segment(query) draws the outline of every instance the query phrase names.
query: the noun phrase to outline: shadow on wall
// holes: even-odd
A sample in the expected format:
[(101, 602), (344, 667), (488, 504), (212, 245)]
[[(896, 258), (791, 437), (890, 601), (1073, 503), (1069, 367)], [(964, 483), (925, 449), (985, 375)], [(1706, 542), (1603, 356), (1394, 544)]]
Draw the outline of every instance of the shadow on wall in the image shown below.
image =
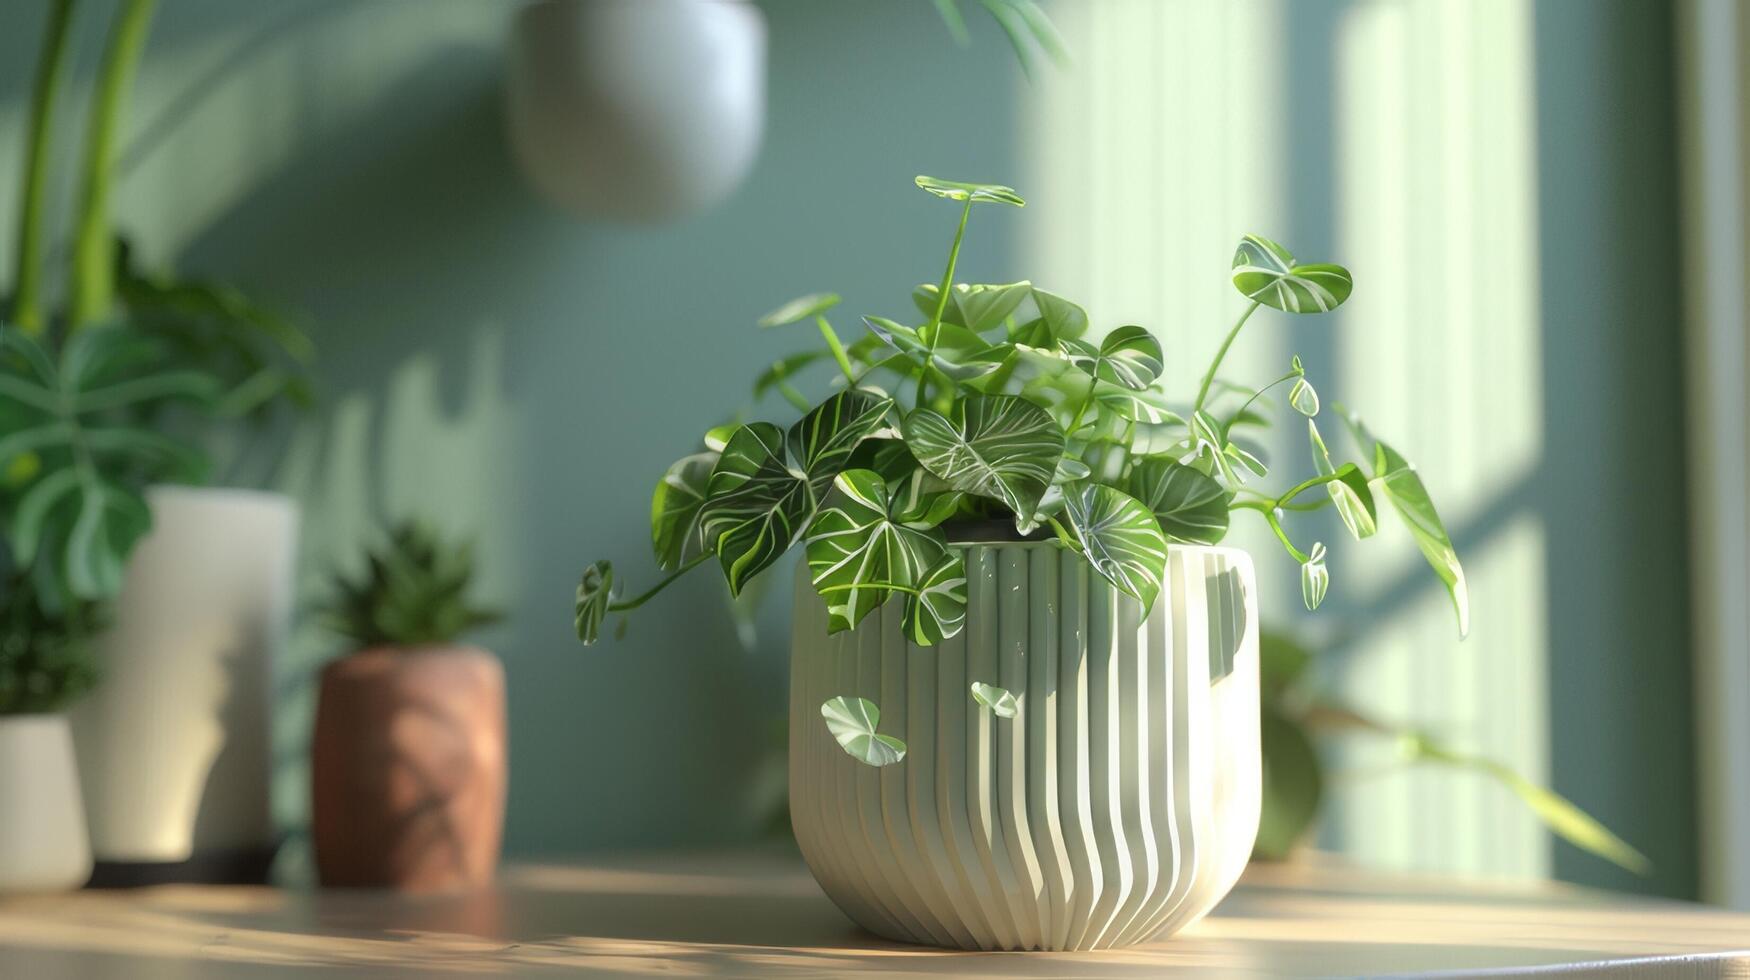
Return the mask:
[[(790, 296), (830, 288), (858, 312), (906, 313), (909, 285), (937, 277), (952, 225), (909, 181), (920, 171), (991, 180), (1012, 179), (1014, 64), (994, 25), (960, 53), (928, 4), (763, 2), (771, 33), (769, 129), (762, 160), (745, 187), (719, 208), (679, 224), (633, 228), (574, 223), (535, 199), (511, 163), (499, 108), (501, 32), (470, 5), (427, 1), (322, 7), (324, 14), (286, 21), (283, 37), (239, 41), (262, 52), (228, 59), (246, 79), (209, 71), (198, 85), (242, 85), (265, 118), (232, 118), (203, 105), (198, 124), (160, 134), (154, 113), (144, 153), (211, 142), (220, 153), (258, 136), (266, 162), (182, 247), (176, 265), (299, 308), (320, 349), (321, 408), (296, 425), (235, 446), (232, 480), (282, 486), (305, 506), (303, 601), (312, 600), (331, 567), (386, 517), (420, 512), (478, 539), (486, 594), (511, 620), (480, 639), (506, 659), (512, 747), (506, 849), (513, 853), (732, 840), (751, 835), (770, 721), (784, 711), (788, 609), (775, 600), (761, 613), (757, 652), (744, 654), (710, 571), (688, 577), (632, 623), (627, 640), (586, 652), (576, 646), (568, 607), (578, 571), (591, 558), (615, 558), (639, 587), (653, 581), (645, 516), (655, 477), (746, 402), (754, 374), (807, 339), (753, 328), (754, 319)], [(278, 679), (276, 804), (281, 820), (301, 825), (307, 793), (304, 761), (315, 666), (339, 646), (306, 627)], [(969, 279), (1011, 278), (1009, 238), (1022, 217), (985, 222), (962, 265)], [(123, 192), (139, 198), (172, 177), (162, 160), (143, 161)], [(177, 51), (186, 10), (170, 19), (161, 50)], [(203, 188), (183, 188), (189, 214), (210, 206)], [(787, 596), (788, 565), (772, 574), (773, 595)], [(788, 422), (791, 411), (766, 405), (760, 412)], [(377, 40), (393, 53), (365, 57)]]

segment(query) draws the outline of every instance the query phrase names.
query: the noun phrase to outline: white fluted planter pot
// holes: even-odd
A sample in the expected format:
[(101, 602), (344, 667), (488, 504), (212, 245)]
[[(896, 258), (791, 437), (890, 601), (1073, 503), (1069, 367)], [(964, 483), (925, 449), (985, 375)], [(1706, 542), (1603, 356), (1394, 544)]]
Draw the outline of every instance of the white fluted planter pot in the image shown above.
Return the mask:
[[(931, 649), (906, 642), (899, 603), (889, 603), (853, 631), (828, 637), (826, 611), (801, 570), (796, 585), (790, 724), (790, 799), (794, 833), (814, 878), (847, 915), (872, 932), (897, 940), (959, 948), (1077, 950), (1123, 946), (1175, 931), (1206, 915), (1234, 884), (1248, 859), (1258, 824), (1261, 790), (1257, 618), (1253, 571), (1247, 554), (1227, 548), (1172, 546), (1166, 583), (1150, 616), (1096, 575), (1080, 557), (1045, 542), (965, 545), (969, 588), (968, 622), (960, 635)], [(881, 707), (879, 731), (905, 739), (909, 752), (901, 763), (877, 769), (849, 758), (823, 724), (820, 703), (838, 695), (865, 697)], [(994, 683), (1019, 697), (1018, 715), (1002, 720), (970, 699), (970, 683)]]

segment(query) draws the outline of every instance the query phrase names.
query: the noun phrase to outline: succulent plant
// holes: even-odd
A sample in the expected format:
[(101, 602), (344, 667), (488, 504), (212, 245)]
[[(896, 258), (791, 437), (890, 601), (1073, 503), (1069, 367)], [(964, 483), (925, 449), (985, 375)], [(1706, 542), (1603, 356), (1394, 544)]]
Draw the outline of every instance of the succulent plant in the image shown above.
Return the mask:
[(337, 572), (335, 593), (320, 614), (325, 626), (363, 646), (415, 647), (449, 643), (470, 630), (496, 622), (502, 617), (498, 611), (472, 605), (468, 595), (476, 568), (471, 546), (444, 541), (428, 523), (409, 519), (392, 530), (383, 546), (367, 553), (367, 575), (356, 582)]
[(45, 610), (33, 579), (22, 574), (0, 582), (0, 715), (38, 714), (58, 711), (90, 689), (98, 678), (92, 654), (92, 638), (103, 626), (103, 608), (95, 603), (77, 602), (53, 615)]

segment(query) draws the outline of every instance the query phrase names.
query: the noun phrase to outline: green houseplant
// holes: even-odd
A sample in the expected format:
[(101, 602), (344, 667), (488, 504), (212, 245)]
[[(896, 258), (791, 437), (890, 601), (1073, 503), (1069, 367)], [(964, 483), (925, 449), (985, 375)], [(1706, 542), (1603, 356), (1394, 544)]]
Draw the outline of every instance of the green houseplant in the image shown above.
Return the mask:
[[(864, 316), (864, 333), (847, 343), (830, 321), (838, 296), (806, 295), (764, 317), (761, 326), (812, 325), (821, 345), (777, 361), (755, 381), (756, 392), (776, 389), (802, 416), (786, 429), (765, 421), (718, 427), (662, 477), (652, 501), (653, 548), (668, 576), (643, 593), (621, 595), (611, 562), (589, 565), (576, 591), (576, 631), (594, 643), (608, 615), (634, 611), (691, 568), (716, 562), (733, 596), (800, 543), (808, 573), (797, 578), (790, 723), (791, 818), (804, 857), (830, 895), (863, 926), (896, 939), (961, 947), (1081, 949), (1123, 945), (1178, 928), (1204, 914), (1231, 886), (1251, 849), (1260, 795), (1256, 589), (1248, 556), (1220, 545), (1236, 512), (1261, 520), (1300, 568), (1304, 605), (1316, 609), (1330, 588), (1329, 548), (1293, 536), (1298, 515), (1331, 506), (1356, 541), (1375, 534), (1382, 509), (1397, 511), (1452, 599), (1461, 635), (1469, 625), (1464, 572), (1419, 474), (1395, 449), (1345, 413), (1361, 463), (1335, 456), (1316, 422), (1323, 406), (1297, 356), (1282, 376), (1255, 390), (1224, 381), (1219, 368), (1244, 327), (1261, 308), (1299, 315), (1329, 312), (1350, 296), (1352, 277), (1339, 265), (1301, 263), (1274, 241), (1247, 235), (1236, 248), (1231, 279), (1245, 302), (1191, 398), (1175, 401), (1159, 384), (1166, 354), (1145, 327), (1124, 325), (1094, 340), (1085, 309), (1032, 283), (957, 283), (955, 269), (975, 204), (1024, 205), (1012, 188), (917, 177), (917, 187), (960, 206), (943, 277), (912, 292), (921, 321)], [(1265, 422), (1257, 404), (1276, 391), (1306, 424), (1310, 474), (1279, 492), (1259, 489), (1269, 470), (1239, 433)], [(818, 360), (837, 367), (832, 393), (816, 404), (795, 387), (795, 373)]]
[(322, 621), (355, 648), (322, 670), (312, 749), (312, 834), (319, 877), (324, 885), (390, 887), (411, 891), (443, 891), (489, 882), (499, 853), (506, 785), (504, 676), (499, 660), (488, 652), (457, 643), (463, 634), (496, 621), (498, 613), (474, 605), (469, 597), (477, 568), (470, 548), (445, 541), (426, 523), (410, 520), (395, 527), (382, 546), (368, 553), (365, 576), (354, 580), (338, 573)]
[(1311, 833), (1326, 797), (1327, 771), (1317, 744), (1324, 739), (1350, 735), (1395, 741), (1405, 762), (1474, 773), (1498, 784), (1512, 794), (1554, 834), (1573, 845), (1632, 872), (1646, 874), (1652, 869), (1648, 858), (1567, 799), (1529, 779), (1502, 762), (1452, 747), (1433, 733), (1389, 721), (1338, 698), (1320, 685), (1312, 668), (1319, 654), (1289, 633), (1265, 629), (1260, 644), (1262, 702), (1261, 731), (1264, 777), (1261, 821), (1253, 854), (1261, 860), (1286, 860)]
[[(52, 0), (48, 12), (24, 142), (15, 272), (0, 321), (0, 533), (46, 615), (59, 618), (86, 603), (114, 600), (114, 627), (96, 647), (105, 682), (72, 713), (101, 880), (123, 882), (159, 877), (255, 877), (264, 873), (274, 845), (267, 798), (268, 738), (264, 655), (285, 626), (297, 516), (291, 501), (277, 495), (201, 486), (213, 470), (201, 448), (213, 426), (263, 418), (277, 406), (308, 401), (309, 343), (295, 328), (228, 287), (149, 272), (118, 239), (111, 216), (117, 150), (128, 99), (155, 8), (154, 0), (125, 0), (115, 7), (85, 123), (65, 276), (56, 278), (47, 267), (60, 242), (49, 222), (57, 124), (79, 5), (72, 0)], [(227, 617), (235, 632), (210, 625)]]

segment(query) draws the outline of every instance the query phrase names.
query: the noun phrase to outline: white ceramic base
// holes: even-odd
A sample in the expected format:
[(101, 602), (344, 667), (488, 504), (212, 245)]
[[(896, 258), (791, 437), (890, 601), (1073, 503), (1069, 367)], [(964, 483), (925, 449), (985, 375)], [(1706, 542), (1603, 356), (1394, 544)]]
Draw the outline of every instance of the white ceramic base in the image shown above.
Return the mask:
[(0, 892), (56, 891), (79, 887), (91, 876), (92, 862), (72, 740), (65, 715), (0, 716)]
[[(904, 941), (961, 948), (1077, 950), (1124, 946), (1182, 928), (1206, 914), (1230, 890), (1249, 858), (1260, 809), (1259, 694), (1255, 585), (1249, 557), (1234, 549), (1173, 546), (1163, 593), (1145, 622), (1138, 603), (1116, 592), (1078, 557), (1047, 543), (966, 546), (969, 586), (968, 624), (959, 636), (931, 649), (906, 642), (899, 603), (889, 603), (853, 631), (828, 638), (825, 611), (802, 568), (797, 574), (790, 719), (790, 796), (793, 827), (805, 859), (824, 890), (853, 920), (879, 935)], [(818, 710), (822, 701), (841, 695), (865, 697), (880, 706), (879, 732), (904, 738), (910, 751), (900, 763), (876, 770), (849, 757), (829, 733)], [(969, 697), (974, 680), (1005, 687), (1021, 701), (1016, 718), (1000, 720)]]
[(297, 524), (296, 504), (280, 494), (214, 488), (154, 487), (147, 493), (155, 526), (131, 556), (112, 631), (99, 644), (101, 683), (72, 712), (95, 857), (108, 862), (181, 862), (200, 854), (270, 846), (274, 838), (269, 801), (271, 763), (269, 689), (272, 660), (284, 643), (289, 616)]

